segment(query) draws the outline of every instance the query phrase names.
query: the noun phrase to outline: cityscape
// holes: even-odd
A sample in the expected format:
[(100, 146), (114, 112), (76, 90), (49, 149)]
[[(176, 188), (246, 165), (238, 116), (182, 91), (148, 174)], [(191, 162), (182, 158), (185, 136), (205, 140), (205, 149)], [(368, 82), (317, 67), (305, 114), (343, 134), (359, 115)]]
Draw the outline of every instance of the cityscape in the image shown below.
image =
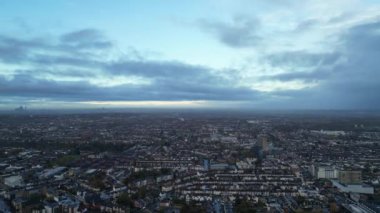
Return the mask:
[(31, 114), (17, 111), (16, 114), (1, 115), (0, 123), (1, 211), (6, 212), (173, 212), (374, 212), (380, 212), (380, 114), (347, 112), (316, 113), (268, 112), (259, 113), (203, 112), (151, 112), (68, 114)]
[(101, 0), (0, 0), (0, 213), (380, 213), (380, 0)]

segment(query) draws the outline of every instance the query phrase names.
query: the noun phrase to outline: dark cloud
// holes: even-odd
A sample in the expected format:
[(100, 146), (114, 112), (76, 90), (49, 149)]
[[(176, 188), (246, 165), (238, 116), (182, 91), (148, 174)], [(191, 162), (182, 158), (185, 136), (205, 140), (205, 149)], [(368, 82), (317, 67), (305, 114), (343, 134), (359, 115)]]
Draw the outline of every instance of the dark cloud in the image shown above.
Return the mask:
[(380, 21), (375, 21), (375, 22), (359, 25), (353, 27), (344, 34), (343, 40), (346, 50), (351, 54), (356, 54), (354, 55), (365, 53), (371, 53), (378, 54), (380, 51)]
[[(13, 97), (38, 98), (45, 98), (54, 97), (59, 100), (63, 97), (70, 97), (74, 100), (86, 93), (87, 89), (84, 82), (72, 83), (74, 82), (58, 82), (50, 80), (43, 80), (35, 78), (31, 74), (20, 74), (15, 76), (9, 80), (5, 78), (0, 76), (0, 93), (2, 97)], [(82, 94), (79, 94), (78, 91), (81, 91)]]
[(145, 85), (123, 85), (111, 87), (101, 87), (91, 84), (86, 81), (58, 81), (38, 79), (26, 74), (22, 75), (16, 75), (13, 79), (8, 80), (0, 76), (0, 97), (11, 97), (36, 99), (40, 98), (52, 100), (65, 101), (101, 101), (154, 100), (176, 100), (242, 100), (251, 99), (259, 95), (248, 88), (232, 88), (212, 85), (180, 84), (166, 84), (162, 82), (157, 82), (153, 84)]
[[(310, 56), (308, 53), (297, 52), (296, 54), (283, 53), (284, 60), (272, 62), (274, 64), (290, 63), (293, 67), (304, 66), (306, 60), (308, 66), (312, 67), (314, 63), (314, 69), (310, 72), (294, 72), (272, 76), (268, 76), (268, 78), (284, 81), (297, 80), (307, 81), (314, 80), (319, 81), (319, 86), (298, 91), (284, 91), (276, 92), (275, 95), (291, 98), (291, 105), (300, 108), (306, 107), (313, 108), (338, 108), (361, 109), (380, 109), (380, 85), (379, 81), (380, 77), (380, 21), (377, 20), (370, 23), (364, 23), (353, 27), (347, 30), (340, 38), (340, 46), (337, 47), (334, 54), (329, 53)], [(319, 64), (332, 65), (329, 69)], [(338, 63), (334, 63), (337, 58), (343, 59)]]
[(129, 75), (138, 76), (156, 79), (154, 80), (165, 81), (172, 80), (183, 83), (188, 82), (194, 82), (197, 84), (209, 83), (218, 84), (225, 84), (229, 79), (219, 76), (216, 72), (209, 68), (201, 66), (195, 66), (173, 61), (155, 61), (133, 60), (113, 62), (108, 64), (106, 68), (109, 71), (114, 74), (121, 75)]
[(218, 22), (214, 21), (204, 20), (199, 21), (199, 26), (204, 30), (212, 34), (217, 37), (219, 41), (231, 47), (237, 48), (241, 48), (255, 46), (262, 40), (258, 33), (258, 28), (260, 23), (257, 19), (253, 19), (245, 16), (239, 16), (234, 18), (232, 22), (229, 23), (225, 22)]
[(290, 52), (282, 52), (265, 56), (264, 61), (269, 63), (273, 67), (286, 69), (286, 70), (290, 69), (290, 72), (283, 73), (274, 75), (270, 75), (260, 78), (263, 80), (274, 80), (287, 81), (300, 80), (306, 82), (320, 81), (321, 80), (329, 79), (334, 72), (339, 72), (339, 70), (333, 70), (343, 57), (341, 54), (336, 52), (332, 53), (311, 53), (304, 51), (294, 51)]

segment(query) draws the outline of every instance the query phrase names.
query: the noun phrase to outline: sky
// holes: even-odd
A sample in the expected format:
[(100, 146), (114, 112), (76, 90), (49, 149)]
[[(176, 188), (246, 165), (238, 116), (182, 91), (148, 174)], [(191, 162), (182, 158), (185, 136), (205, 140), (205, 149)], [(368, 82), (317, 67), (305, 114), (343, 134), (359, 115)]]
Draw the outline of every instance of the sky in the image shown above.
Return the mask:
[(195, 0), (188, 1), (168, 0), (115, 0), (111, 1), (97, 0), (36, 0), (30, 1), (0, 0), (0, 109), (12, 109), (21, 105), (36, 109), (55, 108), (108, 108), (133, 107), (255, 109), (329, 109), (380, 110), (380, 1), (376, 0)]

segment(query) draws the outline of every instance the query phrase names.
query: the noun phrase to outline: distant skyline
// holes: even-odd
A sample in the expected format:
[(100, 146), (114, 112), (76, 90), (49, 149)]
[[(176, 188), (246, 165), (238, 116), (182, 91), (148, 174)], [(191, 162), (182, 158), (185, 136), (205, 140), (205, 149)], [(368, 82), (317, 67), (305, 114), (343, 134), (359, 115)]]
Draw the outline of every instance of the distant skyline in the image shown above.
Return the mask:
[(41, 0), (25, 1), (1, 0), (0, 8), (0, 109), (11, 109), (24, 105), (31, 109), (84, 108), (121, 108), (125, 107), (166, 108), (321, 109), (380, 109), (380, 2), (375, 0), (195, 0), (188, 1), (168, 0), (149, 1), (145, 0), (118, 0), (112, 1), (90, 0)]

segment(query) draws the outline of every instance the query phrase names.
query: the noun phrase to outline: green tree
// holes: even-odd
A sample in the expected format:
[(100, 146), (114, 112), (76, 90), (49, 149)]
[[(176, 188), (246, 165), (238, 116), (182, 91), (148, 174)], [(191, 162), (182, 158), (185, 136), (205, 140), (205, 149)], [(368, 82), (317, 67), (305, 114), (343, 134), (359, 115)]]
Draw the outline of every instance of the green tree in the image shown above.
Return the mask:
[(123, 193), (121, 194), (120, 194), (116, 201), (117, 203), (118, 204), (123, 206), (132, 207), (133, 207), (133, 202), (132, 200), (127, 193)]

